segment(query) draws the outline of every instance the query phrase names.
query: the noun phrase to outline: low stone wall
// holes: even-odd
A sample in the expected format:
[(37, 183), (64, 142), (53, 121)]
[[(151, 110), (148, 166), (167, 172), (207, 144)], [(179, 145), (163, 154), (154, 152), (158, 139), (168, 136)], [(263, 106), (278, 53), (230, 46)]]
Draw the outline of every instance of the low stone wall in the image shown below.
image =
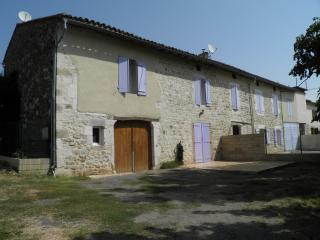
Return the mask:
[(227, 161), (261, 161), (265, 160), (265, 155), (266, 149), (265, 151), (264, 134), (246, 134), (248, 135), (226, 136), (221, 136), (221, 140), (222, 160)]
[(306, 153), (304, 152), (301, 156), (301, 153), (291, 153), (273, 154), (267, 154), (265, 160), (268, 161), (295, 161), (293, 162), (302, 161), (320, 161), (320, 153)]
[(10, 157), (0, 155), (0, 162), (7, 162), (12, 168), (16, 169), (19, 173), (42, 174), (47, 174), (49, 167), (49, 158), (41, 158), (25, 159)]
[(308, 151), (320, 151), (320, 135), (302, 135), (301, 138), (302, 145), (302, 149)]

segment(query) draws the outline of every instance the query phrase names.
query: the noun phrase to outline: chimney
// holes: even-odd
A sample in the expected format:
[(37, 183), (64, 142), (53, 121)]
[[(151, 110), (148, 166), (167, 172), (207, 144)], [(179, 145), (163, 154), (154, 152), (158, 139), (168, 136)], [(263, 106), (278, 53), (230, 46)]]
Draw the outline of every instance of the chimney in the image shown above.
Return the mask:
[(209, 53), (204, 49), (202, 49), (202, 54), (201, 52), (198, 56), (202, 57), (206, 59), (210, 58), (209, 57)]

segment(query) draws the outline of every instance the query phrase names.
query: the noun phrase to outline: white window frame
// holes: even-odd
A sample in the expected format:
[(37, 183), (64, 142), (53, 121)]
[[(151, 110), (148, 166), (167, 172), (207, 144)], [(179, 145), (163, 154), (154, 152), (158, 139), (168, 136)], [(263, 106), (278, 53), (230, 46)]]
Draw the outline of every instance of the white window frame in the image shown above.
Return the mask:
[[(95, 146), (103, 146), (104, 144), (104, 127), (102, 126), (92, 126), (92, 145)], [(94, 142), (93, 139), (93, 133), (94, 129), (98, 129), (99, 131), (99, 142)]]

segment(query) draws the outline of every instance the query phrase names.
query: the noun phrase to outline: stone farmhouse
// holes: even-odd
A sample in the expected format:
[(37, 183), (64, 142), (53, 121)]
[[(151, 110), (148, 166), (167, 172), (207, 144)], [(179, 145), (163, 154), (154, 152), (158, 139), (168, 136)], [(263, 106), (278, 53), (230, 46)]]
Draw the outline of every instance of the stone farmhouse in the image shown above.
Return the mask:
[(20, 154), (32, 158), (48, 159), (49, 163), (40, 162), (36, 164), (47, 164), (59, 174), (99, 174), (113, 172), (123, 172), (140, 171), (158, 167), (162, 162), (176, 159), (176, 145), (181, 142), (184, 150), (183, 155), (185, 163), (200, 163), (221, 159), (221, 151), (219, 147), (221, 136), (264, 133), (268, 151), (273, 152), (291, 151), (295, 149), (299, 132), (311, 133), (310, 119), (302, 119), (299, 112), (301, 107), (306, 109), (304, 89), (289, 87), (223, 63), (210, 59), (204, 54), (196, 55), (133, 35), (108, 25), (91, 20), (62, 13), (55, 15), (17, 24), (4, 59), (5, 77), (17, 82), (20, 98), (18, 122), (19, 126), (17, 146)]

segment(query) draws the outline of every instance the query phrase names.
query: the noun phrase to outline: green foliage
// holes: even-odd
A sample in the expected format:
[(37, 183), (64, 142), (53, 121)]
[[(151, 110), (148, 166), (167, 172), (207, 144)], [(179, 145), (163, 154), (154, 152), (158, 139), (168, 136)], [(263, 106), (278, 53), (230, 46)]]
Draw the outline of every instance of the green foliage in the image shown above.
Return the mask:
[(301, 35), (297, 37), (294, 46), (294, 55), (293, 57), (296, 63), (292, 70), (291, 69), (290, 75), (297, 77), (298, 76), (301, 80), (310, 78), (312, 75), (319, 76), (320, 72), (320, 18), (314, 18), (314, 22), (307, 28), (306, 33)]
[(160, 169), (167, 169), (176, 168), (184, 164), (182, 162), (174, 161), (166, 161), (168, 162), (163, 162), (160, 167)]
[[(290, 72), (289, 75), (300, 78), (300, 80), (306, 80), (310, 78), (310, 77), (314, 75), (317, 77), (320, 75), (320, 18), (313, 18), (314, 22), (307, 28), (306, 33), (301, 35), (297, 37), (294, 46), (294, 54), (293, 58), (296, 63)], [(316, 103), (317, 108), (317, 112), (316, 117), (312, 120), (316, 121), (320, 121), (320, 88), (318, 94), (318, 99)]]

